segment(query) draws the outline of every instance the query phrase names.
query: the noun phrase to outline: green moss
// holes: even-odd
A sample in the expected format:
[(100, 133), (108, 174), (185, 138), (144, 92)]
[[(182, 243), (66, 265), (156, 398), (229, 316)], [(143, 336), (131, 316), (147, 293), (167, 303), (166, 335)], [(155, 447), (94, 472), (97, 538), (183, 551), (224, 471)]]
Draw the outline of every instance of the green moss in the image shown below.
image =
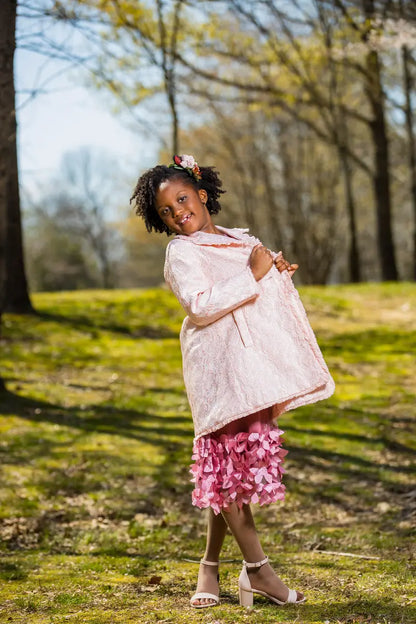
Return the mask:
[[(290, 585), (305, 590), (309, 600), (304, 606), (279, 609), (258, 598), (252, 611), (239, 608), (236, 589), (241, 556), (231, 537), (226, 539), (221, 570), (222, 604), (214, 610), (194, 611), (187, 603), (196, 583), (197, 562), (204, 548), (205, 514), (191, 507), (188, 467), (194, 434), (183, 386), (178, 336), (183, 314), (173, 296), (162, 288), (144, 291), (92, 291), (35, 295), (36, 317), (6, 315), (0, 362), (9, 387), (0, 404), (0, 458), (1, 462), (0, 527), (2, 541), (0, 564), (0, 621), (43, 623), (200, 623), (360, 623), (407, 624), (415, 620), (414, 499), (416, 432), (415, 368), (416, 290), (414, 284), (365, 284), (356, 286), (302, 288), (302, 297), (337, 385), (336, 394), (328, 400), (281, 416), (288, 452), (285, 503), (255, 510), (265, 548), (282, 576)], [(364, 555), (371, 559), (329, 553)]]

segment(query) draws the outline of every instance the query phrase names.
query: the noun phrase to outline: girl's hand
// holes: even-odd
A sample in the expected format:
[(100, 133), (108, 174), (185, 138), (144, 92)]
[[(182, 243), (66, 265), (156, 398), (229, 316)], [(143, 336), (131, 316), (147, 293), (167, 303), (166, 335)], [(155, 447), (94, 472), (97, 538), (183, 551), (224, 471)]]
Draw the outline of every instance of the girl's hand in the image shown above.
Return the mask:
[(276, 258), (274, 259), (274, 263), (279, 272), (283, 272), (283, 271), (287, 270), (290, 276), (292, 276), (299, 266), (298, 264), (291, 264), (287, 261), (285, 260), (281, 251), (279, 251)]
[(254, 276), (258, 282), (270, 269), (273, 265), (273, 258), (271, 252), (265, 247), (261, 244), (257, 244), (252, 250), (249, 259), (249, 265)]

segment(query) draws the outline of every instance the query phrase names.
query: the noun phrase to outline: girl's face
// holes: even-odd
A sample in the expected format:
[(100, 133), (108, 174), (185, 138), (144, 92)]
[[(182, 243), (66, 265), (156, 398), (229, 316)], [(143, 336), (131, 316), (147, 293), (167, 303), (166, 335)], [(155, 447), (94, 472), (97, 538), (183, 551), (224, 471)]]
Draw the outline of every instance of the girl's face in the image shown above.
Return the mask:
[(209, 233), (216, 233), (215, 227), (211, 219), (211, 216), (206, 207), (207, 195), (205, 189), (197, 190), (181, 178), (172, 178), (161, 183), (156, 194), (156, 198), (155, 207), (161, 219), (168, 227), (173, 232), (177, 234), (190, 235), (197, 231), (201, 231)]

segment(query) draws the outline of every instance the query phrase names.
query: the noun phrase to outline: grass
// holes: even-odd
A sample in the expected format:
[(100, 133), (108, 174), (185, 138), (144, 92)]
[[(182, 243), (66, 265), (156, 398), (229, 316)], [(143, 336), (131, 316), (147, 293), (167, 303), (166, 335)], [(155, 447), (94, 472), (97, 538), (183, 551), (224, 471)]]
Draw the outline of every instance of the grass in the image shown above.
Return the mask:
[(178, 335), (183, 315), (173, 296), (165, 290), (72, 292), (33, 296), (38, 316), (5, 316), (0, 361), (9, 392), (0, 397), (0, 532), (2, 539), (0, 566), (0, 622), (106, 624), (197, 623), (392, 624), (416, 622), (415, 562), (416, 490), (415, 482), (416, 432), (416, 287), (411, 284), (371, 284), (301, 289), (302, 297), (338, 387), (330, 400), (290, 412), (280, 418), (289, 454), (286, 463), (287, 501), (255, 511), (265, 549), (287, 583), (308, 593), (307, 604), (278, 609), (259, 598), (251, 611), (238, 607), (236, 586), (241, 556), (231, 537), (227, 537), (221, 569), (221, 606), (197, 612), (188, 606), (204, 544), (205, 514), (191, 507), (188, 468), (193, 435), (191, 420), (183, 386)]

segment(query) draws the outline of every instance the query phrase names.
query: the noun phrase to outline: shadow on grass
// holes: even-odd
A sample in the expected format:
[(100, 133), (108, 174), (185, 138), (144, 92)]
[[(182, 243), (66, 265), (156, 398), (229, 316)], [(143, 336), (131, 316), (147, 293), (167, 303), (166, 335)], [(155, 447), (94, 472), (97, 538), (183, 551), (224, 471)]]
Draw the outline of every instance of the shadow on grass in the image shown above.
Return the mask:
[(416, 349), (416, 332), (412, 331), (398, 330), (392, 330), (387, 327), (381, 327), (364, 331), (344, 333), (320, 341), (324, 348), (326, 355), (331, 355), (341, 352), (351, 354), (362, 354), (364, 361), (371, 359), (371, 354), (376, 352), (379, 358), (382, 353), (388, 353), (407, 354), (414, 353)]
[(402, 606), (391, 600), (377, 598), (372, 600), (362, 600), (352, 601), (345, 603), (332, 601), (328, 604), (320, 606), (315, 606), (306, 604), (302, 606), (301, 614), (305, 619), (305, 621), (311, 621), (318, 616), (323, 620), (333, 617), (338, 619), (346, 618), (345, 622), (367, 622), (370, 624), (381, 621), (393, 624), (409, 624), (416, 621), (416, 608), (408, 606)]
[[(88, 432), (116, 435), (134, 439), (152, 445), (165, 447), (169, 438), (176, 437), (192, 439), (192, 434), (189, 428), (189, 417), (179, 415), (167, 417), (159, 416), (147, 411), (140, 411), (123, 409), (110, 406), (96, 405), (89, 405), (87, 409), (63, 407), (52, 403), (31, 399), (9, 392), (0, 394), (0, 414), (6, 415), (13, 414), (32, 422), (55, 424)], [(16, 442), (19, 448), (23, 446), (20, 438)]]
[[(317, 437), (326, 437), (361, 442), (366, 445), (371, 444), (382, 444), (387, 449), (397, 452), (408, 454), (416, 459), (416, 451), (413, 449), (401, 443), (390, 439), (386, 436), (372, 437), (342, 432), (327, 431), (316, 429), (310, 429), (290, 426), (285, 424), (284, 428), (285, 432), (291, 432), (305, 434)], [(414, 421), (409, 419), (409, 422), (413, 423)]]
[(30, 566), (22, 562), (15, 561), (11, 561), (5, 558), (6, 559), (0, 560), (0, 578), (4, 581), (18, 581), (25, 580), (28, 578), (30, 570)]
[(80, 330), (85, 330), (97, 336), (99, 330), (108, 331), (139, 339), (152, 339), (156, 340), (170, 338), (178, 338), (178, 333), (165, 326), (161, 325), (153, 326), (149, 324), (142, 324), (135, 328), (128, 325), (122, 325), (110, 319), (105, 320), (99, 320), (83, 314), (75, 316), (62, 315), (54, 313), (44, 312), (37, 312), (36, 316), (42, 320), (47, 321), (53, 321), (65, 325), (71, 329)]
[[(371, 600), (351, 600), (347, 602), (335, 602), (333, 601), (321, 604), (308, 604), (307, 602), (298, 607), (289, 605), (285, 607), (289, 619), (289, 612), (292, 616), (295, 612), (298, 614), (295, 620), (303, 623), (320, 621), (322, 622), (326, 621), (355, 624), (361, 622), (368, 624), (381, 624), (381, 622), (388, 624), (409, 624), (416, 621), (416, 608), (411, 606), (403, 606), (391, 600), (379, 598)], [(254, 605), (257, 608), (271, 604), (264, 599), (256, 597)]]
[[(6, 391), (1, 395), (0, 414), (15, 414), (24, 419), (34, 422), (55, 424), (81, 431), (121, 436), (162, 448), (165, 460), (159, 470), (167, 475), (164, 479), (173, 482), (175, 473), (172, 469), (183, 456), (184, 446), (191, 447), (192, 433), (189, 415), (160, 416), (148, 411), (122, 409), (107, 405), (90, 405), (87, 409), (66, 407), (23, 397)], [(381, 478), (380, 471), (386, 471), (416, 476), (416, 464), (405, 465), (372, 459), (361, 451), (356, 454), (327, 450), (318, 446), (295, 446), (290, 444), (285, 446), (289, 449), (289, 459), (296, 464), (330, 472), (346, 479), (366, 479), (372, 482), (382, 480), (387, 488), (394, 491), (395, 485), (385, 473)], [(26, 462), (32, 458), (39, 457), (51, 451), (52, 447), (67, 443), (48, 440), (46, 435), (39, 437), (36, 432), (21, 434), (29, 438), (25, 442), (20, 436), (9, 456), (9, 462)], [(306, 433), (312, 436), (325, 436), (362, 442), (367, 445), (381, 442), (385, 448), (416, 457), (416, 452), (405, 445), (389, 441), (383, 437), (371, 438), (352, 434), (293, 427), (285, 425), (285, 430)], [(163, 392), (163, 389), (154, 388), (156, 392)]]
[(361, 456), (338, 452), (327, 451), (323, 449), (317, 449), (285, 445), (289, 451), (291, 459), (303, 463), (307, 461), (308, 466), (314, 466), (322, 468), (322, 465), (314, 459), (322, 459), (332, 464), (331, 470), (336, 470), (339, 474), (352, 476), (355, 472), (359, 476), (371, 476), (373, 470), (385, 470), (409, 474), (416, 474), (416, 465), (397, 465), (389, 463), (372, 461)]
[[(329, 402), (318, 407), (310, 406), (303, 408), (305, 414), (310, 413), (310, 423), (315, 425), (314, 427), (296, 426), (284, 423), (281, 427), (287, 432), (315, 437), (329, 438), (361, 443), (367, 448), (382, 445), (385, 449), (407, 455), (416, 459), (415, 418), (409, 417), (399, 414), (382, 414), (376, 405), (371, 405), (372, 402), (368, 396), (364, 407), (355, 407), (354, 404), (341, 408)], [(345, 432), (345, 424), (352, 422), (359, 425), (367, 424), (369, 416), (375, 420), (373, 427), (366, 427), (366, 434)], [(394, 431), (391, 426), (393, 424), (399, 427), (400, 433), (407, 432), (411, 434), (407, 439), (408, 445), (400, 441), (393, 439)], [(343, 424), (344, 430), (338, 431), (331, 426), (333, 422)], [(416, 402), (416, 396), (412, 394), (411, 399)], [(318, 409), (319, 417), (315, 417)], [(361, 399), (359, 403), (361, 405), (363, 401)], [(286, 417), (282, 416), (282, 420)]]

